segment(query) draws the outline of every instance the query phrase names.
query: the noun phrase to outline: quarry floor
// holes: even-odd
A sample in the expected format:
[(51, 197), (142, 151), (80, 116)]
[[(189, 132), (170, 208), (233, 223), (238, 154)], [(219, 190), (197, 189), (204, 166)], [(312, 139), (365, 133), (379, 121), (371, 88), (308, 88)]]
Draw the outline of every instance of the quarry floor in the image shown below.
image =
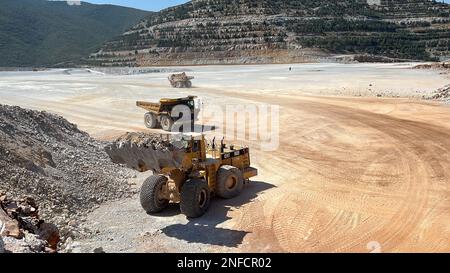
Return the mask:
[[(251, 147), (252, 164), (259, 169), (259, 174), (240, 197), (230, 200), (215, 199), (206, 215), (199, 219), (187, 220), (173, 204), (161, 215), (151, 217), (141, 210), (137, 197), (104, 204), (88, 217), (88, 222), (98, 235), (79, 242), (83, 252), (101, 247), (108, 252), (395, 252), (450, 252), (450, 106), (419, 99), (450, 83), (449, 77), (436, 71), (411, 69), (412, 64), (299, 64), (295, 65), (204, 66), (155, 69), (154, 73), (126, 75), (113, 75), (84, 70), (56, 70), (37, 72), (0, 72), (0, 103), (59, 113), (96, 138), (110, 140), (127, 131), (147, 131), (143, 124), (144, 110), (135, 107), (135, 100), (157, 101), (160, 97), (201, 96), (205, 105), (235, 105), (266, 104), (279, 106), (279, 145), (272, 151), (261, 151), (258, 141), (238, 139)], [(184, 71), (196, 77), (193, 89), (171, 89), (166, 78), (171, 70)], [(220, 127), (206, 132), (208, 137), (220, 139), (223, 132)], [(136, 187), (150, 174), (144, 172), (133, 181)], [(215, 121), (205, 119), (206, 126)]]

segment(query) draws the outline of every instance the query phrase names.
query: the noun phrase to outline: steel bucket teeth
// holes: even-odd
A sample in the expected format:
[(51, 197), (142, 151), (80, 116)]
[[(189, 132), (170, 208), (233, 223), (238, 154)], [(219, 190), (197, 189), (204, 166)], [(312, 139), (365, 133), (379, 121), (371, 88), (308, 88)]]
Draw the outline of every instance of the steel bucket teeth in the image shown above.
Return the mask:
[(168, 141), (154, 135), (141, 133), (128, 133), (106, 147), (104, 149), (114, 163), (126, 165), (131, 168), (142, 172), (149, 171), (160, 172), (164, 168), (180, 168), (186, 153), (185, 148), (179, 148), (180, 146), (173, 145)]

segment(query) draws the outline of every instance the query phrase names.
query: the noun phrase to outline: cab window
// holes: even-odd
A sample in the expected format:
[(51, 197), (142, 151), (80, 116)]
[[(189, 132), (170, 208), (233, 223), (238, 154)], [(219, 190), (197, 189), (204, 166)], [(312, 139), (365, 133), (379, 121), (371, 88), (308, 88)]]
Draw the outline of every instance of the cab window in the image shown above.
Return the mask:
[(194, 141), (192, 149), (192, 152), (199, 152), (200, 150), (200, 142), (198, 141)]

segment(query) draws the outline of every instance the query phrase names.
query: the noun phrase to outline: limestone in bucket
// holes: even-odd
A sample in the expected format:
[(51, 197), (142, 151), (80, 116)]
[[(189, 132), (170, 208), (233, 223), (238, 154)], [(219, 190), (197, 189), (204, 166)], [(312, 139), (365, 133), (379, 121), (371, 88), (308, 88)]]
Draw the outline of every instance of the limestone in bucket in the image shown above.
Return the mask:
[(151, 171), (158, 173), (160, 173), (163, 168), (181, 168), (183, 160), (186, 154), (186, 142), (182, 140), (177, 140), (175, 136), (144, 133), (127, 133), (116, 140), (105, 148), (106, 152), (114, 163), (125, 165), (140, 172)]

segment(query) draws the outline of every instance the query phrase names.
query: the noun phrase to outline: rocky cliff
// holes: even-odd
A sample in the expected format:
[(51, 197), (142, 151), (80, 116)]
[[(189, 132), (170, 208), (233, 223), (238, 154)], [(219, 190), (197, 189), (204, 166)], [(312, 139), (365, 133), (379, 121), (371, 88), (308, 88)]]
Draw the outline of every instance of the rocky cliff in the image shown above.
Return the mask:
[(101, 50), (91, 55), (88, 62), (95, 65), (112, 66), (128, 65), (133, 66), (193, 64), (242, 63), (272, 63), (314, 61), (335, 54), (367, 54), (399, 59), (432, 60), (447, 58), (450, 54), (450, 5), (426, 0), (347, 0), (343, 1), (283, 0), (195, 0), (182, 5), (163, 10), (146, 18), (127, 32), (113, 40), (106, 43)]

